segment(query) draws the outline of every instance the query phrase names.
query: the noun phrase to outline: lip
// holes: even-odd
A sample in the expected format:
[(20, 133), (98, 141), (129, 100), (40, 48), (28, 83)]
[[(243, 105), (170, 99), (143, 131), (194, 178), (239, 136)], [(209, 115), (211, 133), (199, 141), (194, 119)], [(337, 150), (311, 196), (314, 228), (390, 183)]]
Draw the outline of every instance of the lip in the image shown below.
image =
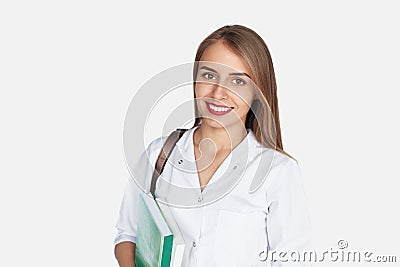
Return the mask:
[[(215, 115), (220, 116), (224, 115), (232, 111), (233, 109), (234, 108), (222, 105), (212, 104), (214, 103), (205, 102), (208, 110), (211, 114)], [(229, 108), (228, 110), (224, 111), (216, 111), (212, 109), (211, 110), (210, 104), (214, 106), (219, 107)]]

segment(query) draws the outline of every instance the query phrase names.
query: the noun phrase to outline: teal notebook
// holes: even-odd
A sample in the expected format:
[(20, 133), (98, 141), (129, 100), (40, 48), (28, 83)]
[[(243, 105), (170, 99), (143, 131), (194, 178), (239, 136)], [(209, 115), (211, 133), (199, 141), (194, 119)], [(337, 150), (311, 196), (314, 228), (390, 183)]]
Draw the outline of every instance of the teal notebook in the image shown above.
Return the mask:
[(170, 217), (171, 213), (165, 210), (165, 217), (156, 201), (149, 195), (140, 194), (139, 201), (136, 243), (135, 263), (137, 267), (163, 267), (180, 266), (183, 257), (184, 247), (184, 243), (181, 235), (174, 221), (166, 218)]

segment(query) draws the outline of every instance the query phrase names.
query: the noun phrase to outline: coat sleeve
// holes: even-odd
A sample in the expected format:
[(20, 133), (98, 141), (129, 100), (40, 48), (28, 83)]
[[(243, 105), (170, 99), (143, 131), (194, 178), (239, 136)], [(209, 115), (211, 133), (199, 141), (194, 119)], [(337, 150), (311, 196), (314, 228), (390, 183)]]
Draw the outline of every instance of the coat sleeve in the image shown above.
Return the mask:
[(118, 231), (115, 237), (114, 246), (121, 242), (128, 241), (136, 243), (137, 218), (138, 204), (138, 197), (140, 193), (140, 189), (133, 179), (129, 179), (128, 183), (127, 183), (122, 201), (117, 222), (116, 227)]
[(141, 155), (135, 165), (134, 170), (132, 170), (132, 174), (125, 188), (124, 194), (120, 208), (119, 214), (116, 226), (117, 230), (117, 233), (114, 240), (114, 245), (126, 241), (136, 243), (137, 223), (138, 204), (139, 196), (144, 190), (149, 190), (152, 176), (156, 159), (163, 144), (163, 138), (159, 138), (152, 141), (147, 148)]
[[(303, 179), (298, 165), (295, 160), (288, 158), (275, 176), (271, 178), (270, 185), (267, 192), (267, 203), (268, 207), (267, 222), (268, 245), (270, 258), (272, 267), (291, 266), (305, 267), (311, 266), (311, 263), (303, 260), (303, 254), (311, 249), (311, 226), (309, 218), (303, 186)], [(300, 255), (300, 261), (296, 258)]]

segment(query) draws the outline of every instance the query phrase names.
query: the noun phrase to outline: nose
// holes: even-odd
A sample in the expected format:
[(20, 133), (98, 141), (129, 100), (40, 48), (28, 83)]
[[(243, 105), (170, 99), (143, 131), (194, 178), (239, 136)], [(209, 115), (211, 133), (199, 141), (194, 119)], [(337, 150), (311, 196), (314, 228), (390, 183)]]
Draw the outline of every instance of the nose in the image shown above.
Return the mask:
[(228, 90), (230, 90), (224, 87), (224, 86), (219, 84), (215, 84), (213, 87), (213, 89), (211, 95), (213, 98), (218, 100), (221, 99), (227, 99), (228, 97)]

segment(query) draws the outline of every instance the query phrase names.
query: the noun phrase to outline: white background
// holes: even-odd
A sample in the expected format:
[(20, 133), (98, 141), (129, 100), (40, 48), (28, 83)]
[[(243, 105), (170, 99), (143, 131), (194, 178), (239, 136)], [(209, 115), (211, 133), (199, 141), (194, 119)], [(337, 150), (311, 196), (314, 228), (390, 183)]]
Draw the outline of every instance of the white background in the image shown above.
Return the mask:
[[(400, 84), (399, 79), (400, 44), (398, 30), (400, 23), (396, 1), (256, 1), (199, 1), (183, 4), (172, 1), (157, 2), (109, 1), (2, 1), (0, 5), (0, 160), (0, 247), (0, 266), (117, 266), (113, 253), (114, 228), (124, 187), (129, 176), (124, 160), (122, 142), (123, 123), (126, 110), (136, 91), (145, 81), (166, 68), (193, 60), (198, 44), (212, 31), (227, 24), (242, 24), (255, 30), (265, 39), (273, 58), (277, 77), (282, 131), (285, 149), (299, 161), (304, 178), (309, 209), (314, 231), (315, 249), (320, 252), (335, 247), (338, 239), (347, 239), (352, 250), (366, 250), (385, 255), (397, 255), (399, 260), (400, 221), (398, 207), (400, 131), (398, 125)], [(324, 263), (317, 266), (361, 266), (358, 264)]]

